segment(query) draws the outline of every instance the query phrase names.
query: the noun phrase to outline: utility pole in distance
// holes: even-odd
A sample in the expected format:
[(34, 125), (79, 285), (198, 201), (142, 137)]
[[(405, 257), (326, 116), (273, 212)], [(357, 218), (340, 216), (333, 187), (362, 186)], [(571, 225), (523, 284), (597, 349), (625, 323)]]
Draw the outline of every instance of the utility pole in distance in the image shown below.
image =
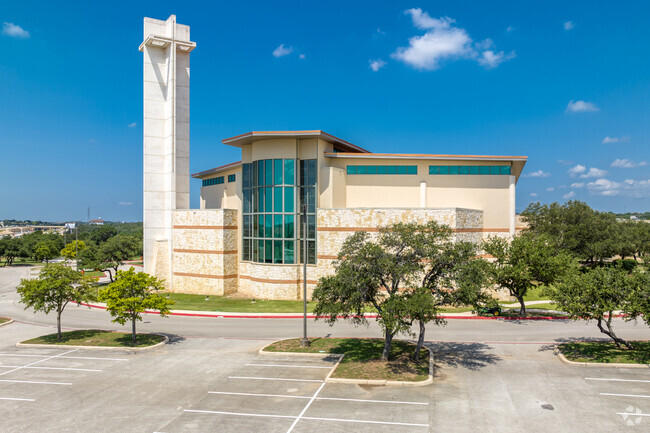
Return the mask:
[(307, 256), (308, 258), (307, 249), (307, 214), (308, 204), (304, 202), (301, 206), (302, 214), (302, 233), (303, 241), (302, 245), (303, 267), (303, 337), (300, 341), (300, 347), (310, 347), (310, 342), (307, 336), (307, 299), (306, 301), (307, 293)]

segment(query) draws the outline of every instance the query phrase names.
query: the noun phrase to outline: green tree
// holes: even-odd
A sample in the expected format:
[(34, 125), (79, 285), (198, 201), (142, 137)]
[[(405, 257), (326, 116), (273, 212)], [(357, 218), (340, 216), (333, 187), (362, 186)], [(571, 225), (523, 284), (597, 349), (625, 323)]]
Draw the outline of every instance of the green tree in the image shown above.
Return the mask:
[(42, 241), (35, 245), (33, 254), (35, 259), (39, 261), (44, 261), (47, 263), (58, 256), (58, 250), (54, 249), (57, 247), (51, 242), (46, 241)]
[(578, 258), (592, 263), (609, 258), (618, 253), (617, 248), (618, 223), (612, 214), (595, 211), (582, 201), (569, 201), (562, 205), (555, 203), (549, 204), (531, 203), (522, 213), (524, 220), (528, 225), (526, 231), (534, 234), (547, 236), (558, 248), (569, 252)]
[(75, 240), (67, 244), (60, 252), (62, 256), (69, 260), (75, 260), (77, 253), (82, 251), (86, 248), (86, 244), (82, 241)]
[(94, 242), (99, 245), (107, 241), (113, 237), (117, 235), (117, 231), (115, 227), (111, 225), (104, 225), (100, 226), (96, 226), (90, 233), (90, 239)]
[[(571, 272), (558, 284), (551, 291), (551, 297), (557, 304), (559, 308), (568, 313), (573, 320), (595, 320), (600, 331), (610, 337), (619, 348), (623, 345), (629, 349), (634, 348), (631, 344), (617, 336), (612, 327), (612, 321), (617, 311), (621, 311), (625, 316), (625, 320), (632, 320), (648, 311), (648, 276), (637, 272), (630, 273), (617, 266), (603, 266), (590, 270), (582, 269), (581, 272)], [(642, 316), (647, 321), (647, 316)]]
[(164, 281), (143, 272), (135, 272), (133, 266), (127, 271), (118, 271), (116, 281), (111, 283), (99, 292), (99, 300), (105, 302), (107, 310), (113, 318), (113, 322), (123, 325), (129, 320), (132, 325), (132, 345), (136, 346), (136, 321), (141, 321), (143, 312), (147, 310), (158, 311), (163, 318), (168, 315), (170, 306), (175, 303), (157, 293), (164, 289)]
[(0, 239), (0, 256), (4, 257), (6, 265), (12, 265), (15, 259), (19, 257), (28, 257), (28, 254), (26, 250), (23, 245), (21, 238), (13, 238), (10, 236), (6, 236)]
[(93, 299), (91, 278), (85, 277), (79, 272), (63, 264), (57, 264), (45, 265), (41, 270), (37, 279), (22, 279), (16, 290), (21, 298), (21, 303), (25, 304), (25, 309), (33, 308), (35, 312), (41, 311), (48, 315), (53, 309), (57, 315), (57, 340), (61, 341), (61, 314), (69, 302), (83, 303)]
[(79, 253), (79, 265), (84, 269), (91, 269), (108, 273), (111, 282), (115, 281), (119, 266), (121, 266), (125, 260), (129, 259), (141, 251), (141, 242), (137, 237), (131, 236), (118, 235), (111, 238), (99, 246), (91, 243), (84, 250)]
[(524, 299), (529, 289), (543, 284), (548, 286), (576, 265), (568, 253), (559, 250), (544, 236), (534, 236), (530, 234), (523, 234), (509, 241), (498, 237), (492, 237), (483, 243), (483, 248), (486, 253), (493, 256), (493, 260), (488, 262), (488, 274), (492, 283), (508, 290), (511, 296), (515, 297), (520, 304), (520, 316), (526, 315), (526, 309)]

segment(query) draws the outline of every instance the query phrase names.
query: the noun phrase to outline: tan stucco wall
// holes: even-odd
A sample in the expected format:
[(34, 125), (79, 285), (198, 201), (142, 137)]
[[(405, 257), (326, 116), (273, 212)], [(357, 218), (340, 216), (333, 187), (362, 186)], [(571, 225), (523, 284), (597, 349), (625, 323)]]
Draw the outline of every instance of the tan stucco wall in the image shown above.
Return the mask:
[[(209, 179), (224, 176), (224, 184), (201, 187), (200, 194), (200, 209), (238, 209), (241, 205), (241, 166), (222, 171), (218, 173), (204, 178)], [(235, 182), (228, 182), (228, 175), (235, 174), (236, 178)]]
[(213, 210), (178, 210), (173, 212), (172, 251), (172, 263), (173, 267), (171, 291), (176, 292), (202, 294), (222, 295), (235, 292), (237, 288), (238, 248), (239, 243), (237, 222), (238, 214), (237, 210), (221, 209)]

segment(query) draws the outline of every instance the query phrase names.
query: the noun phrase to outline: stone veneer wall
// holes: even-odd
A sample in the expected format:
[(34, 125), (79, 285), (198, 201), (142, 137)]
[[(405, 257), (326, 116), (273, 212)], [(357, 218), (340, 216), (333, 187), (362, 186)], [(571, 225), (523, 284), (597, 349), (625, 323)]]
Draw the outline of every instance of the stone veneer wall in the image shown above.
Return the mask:
[(222, 295), (237, 292), (238, 256), (238, 248), (239, 242), (237, 220), (239, 211), (228, 209), (211, 209), (207, 210), (173, 210), (172, 251), (172, 262), (173, 270), (170, 291), (177, 292), (199, 294)]
[[(406, 208), (402, 209), (317, 209), (317, 264), (307, 266), (308, 299), (319, 278), (333, 272), (333, 263), (345, 239), (356, 231), (366, 231), (377, 234), (379, 227), (386, 226), (396, 222), (415, 222), (424, 223), (430, 220), (434, 220), (441, 224), (449, 225), (455, 231), (454, 236), (456, 240), (479, 242), (483, 234), (483, 213), (479, 210), (453, 208), (437, 209), (415, 208)], [(243, 296), (266, 299), (302, 299), (302, 265), (279, 265), (242, 262), (239, 265), (239, 285), (238, 292)]]

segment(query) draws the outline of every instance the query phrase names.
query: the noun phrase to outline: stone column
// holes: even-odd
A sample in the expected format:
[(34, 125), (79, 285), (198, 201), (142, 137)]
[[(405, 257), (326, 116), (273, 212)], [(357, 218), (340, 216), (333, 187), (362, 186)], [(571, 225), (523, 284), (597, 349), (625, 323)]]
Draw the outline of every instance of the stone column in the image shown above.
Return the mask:
[(425, 181), (421, 181), (420, 184), (420, 207), (422, 208), (426, 208), (427, 206), (427, 192), (426, 190), (427, 186)]
[(144, 40), (139, 48), (143, 55), (143, 136), (143, 186), (144, 270), (166, 280), (169, 287), (172, 283), (172, 210), (189, 208), (189, 54), (197, 45), (190, 41), (190, 26), (177, 24), (175, 15), (171, 15), (166, 21), (144, 18)]

